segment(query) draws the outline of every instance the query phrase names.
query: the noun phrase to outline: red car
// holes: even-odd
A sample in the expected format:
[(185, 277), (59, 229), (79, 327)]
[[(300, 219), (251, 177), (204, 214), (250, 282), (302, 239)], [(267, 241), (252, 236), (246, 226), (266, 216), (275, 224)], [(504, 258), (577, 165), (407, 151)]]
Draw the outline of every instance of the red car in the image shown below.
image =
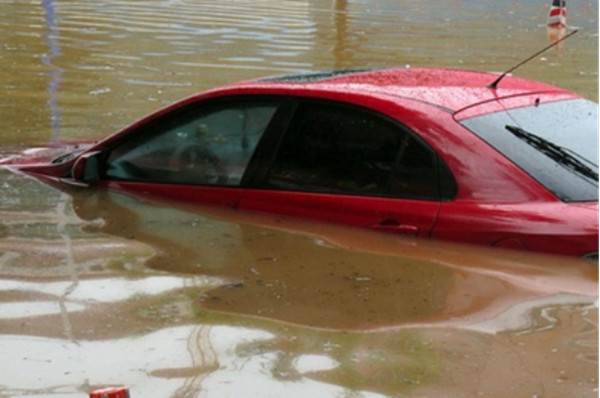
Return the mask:
[(496, 74), (455, 70), (410, 68), (402, 69), (336, 71), (278, 77), (241, 82), (191, 96), (154, 113), (91, 146), (68, 146), (32, 152), (3, 162), (30, 174), (83, 186), (91, 185), (194, 202), (344, 224), (406, 235), (591, 258), (598, 256), (598, 105), (571, 92), (549, 85), (508, 76), (495, 85)]

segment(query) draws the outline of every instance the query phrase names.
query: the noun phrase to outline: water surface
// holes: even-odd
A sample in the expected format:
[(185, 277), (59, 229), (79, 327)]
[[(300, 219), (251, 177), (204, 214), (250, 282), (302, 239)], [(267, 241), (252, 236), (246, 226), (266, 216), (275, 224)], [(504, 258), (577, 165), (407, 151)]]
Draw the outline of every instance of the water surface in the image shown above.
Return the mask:
[[(593, 397), (598, 395), (597, 267), (574, 260), (410, 240), (340, 227), (206, 208), (194, 208), (105, 192), (57, 189), (0, 169), (0, 397), (82, 397), (99, 386), (127, 385), (134, 397), (310, 396), (343, 397), (520, 396)], [(176, 99), (226, 82), (277, 74), (340, 68), (427, 66), (503, 71), (549, 43), (553, 34), (545, 26), (549, 3), (528, 0), (518, 2), (440, 1), (219, 1), (179, 0), (147, 2), (132, 0), (102, 1), (61, 0), (1, 1), (0, 85), (2, 89), (0, 147), (2, 153), (59, 140), (95, 140)], [(518, 69), (514, 74), (564, 87), (598, 101), (598, 2), (569, 1), (569, 24), (581, 30), (570, 40)]]
[[(192, 0), (143, 2), (129, 0), (103, 1), (47, 0), (39, 2), (1, 0), (0, 10), (5, 17), (0, 24), (4, 44), (0, 50), (0, 83), (6, 99), (0, 106), (0, 115), (5, 123), (1, 141), (6, 144), (27, 144), (55, 139), (96, 139), (106, 135), (161, 106), (198, 91), (233, 81), (276, 74), (329, 69), (412, 66), (446, 67), (496, 71), (506, 70), (548, 44), (549, 35), (545, 26), (549, 5), (537, 0), (514, 2), (478, 2), (470, 0), (420, 1), (355, 1), (341, 0), (319, 1), (210, 1)], [(598, 3), (580, 0), (569, 2), (569, 24), (581, 31), (561, 47), (543, 54), (515, 72), (519, 76), (536, 79), (572, 90), (594, 100), (598, 99)]]

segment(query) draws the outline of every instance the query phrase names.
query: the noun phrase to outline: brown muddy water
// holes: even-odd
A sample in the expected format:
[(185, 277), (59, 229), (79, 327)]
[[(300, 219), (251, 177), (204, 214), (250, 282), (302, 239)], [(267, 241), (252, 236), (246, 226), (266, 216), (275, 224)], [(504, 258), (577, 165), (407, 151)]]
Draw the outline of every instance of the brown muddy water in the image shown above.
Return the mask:
[[(84, 397), (97, 386), (128, 385), (133, 397), (506, 397), (593, 397), (598, 395), (598, 267), (574, 260), (410, 240), (340, 227), (215, 209), (189, 207), (108, 192), (60, 190), (0, 169), (0, 397)], [(132, 0), (102, 1), (0, 1), (2, 45), (0, 52), (1, 121), (0, 149), (2, 153), (55, 140), (98, 139), (153, 110), (185, 95), (231, 81), (283, 73), (338, 68), (402, 66), (438, 66), (501, 71), (548, 44), (555, 34), (544, 27), (550, 1), (482, 2), (473, 0), (373, 1), (211, 1), (179, 0), (147, 2)], [(542, 80), (598, 100), (598, 2), (570, 0), (568, 23), (580, 33), (516, 71), (515, 75)]]

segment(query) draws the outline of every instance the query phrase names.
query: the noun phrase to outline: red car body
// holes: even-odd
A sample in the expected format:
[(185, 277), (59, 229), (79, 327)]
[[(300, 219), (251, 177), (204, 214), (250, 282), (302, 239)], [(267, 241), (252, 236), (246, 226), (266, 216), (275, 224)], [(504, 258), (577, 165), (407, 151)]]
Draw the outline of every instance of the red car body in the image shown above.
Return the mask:
[[(426, 238), (439, 239), (573, 256), (598, 256), (598, 198), (588, 192), (597, 191), (597, 175), (589, 171), (586, 183), (591, 186), (582, 197), (563, 197), (520, 164), (473, 131), (472, 121), (527, 111), (526, 119), (536, 119), (537, 110), (549, 105), (564, 107), (584, 100), (574, 93), (546, 84), (508, 76), (495, 87), (489, 86), (498, 76), (489, 73), (455, 70), (411, 68), (320, 73), (241, 82), (194, 95), (151, 114), (103, 140), (86, 147), (32, 152), (2, 162), (30, 174), (74, 184), (90, 185), (193, 202), (337, 223)], [(268, 124), (235, 183), (210, 182), (198, 183), (164, 177), (156, 170), (142, 174), (127, 171), (132, 161), (138, 165), (136, 144), (159, 147), (161, 142), (170, 147), (173, 141), (186, 140), (193, 134), (214, 147), (227, 140), (220, 135), (204, 132), (176, 132), (162, 142), (158, 130), (188, 116), (188, 110), (220, 106), (230, 100), (243, 101), (247, 99), (275, 103)], [(415, 172), (390, 192), (388, 179), (380, 191), (361, 180), (347, 189), (340, 183), (330, 190), (312, 168), (301, 184), (295, 181), (298, 165), (316, 159), (328, 150), (333, 154), (322, 162), (335, 164), (337, 176), (345, 165), (337, 161), (336, 145), (346, 151), (346, 176), (358, 175), (366, 169), (385, 175), (402, 175), (407, 152), (386, 162), (364, 161), (362, 169), (350, 164), (363, 153), (390, 159), (392, 155), (384, 154), (387, 143), (362, 151), (343, 141), (320, 144), (322, 137), (311, 137), (306, 147), (287, 137), (298, 125), (322, 110), (325, 119), (329, 108), (332, 120), (347, 123), (357, 113), (364, 114), (364, 126), (382, 125), (385, 131), (399, 129), (409, 136), (402, 145), (419, 145), (429, 158), (422, 162), (432, 170)], [(509, 122), (501, 134), (535, 152), (546, 162), (550, 150)], [(536, 170), (546, 176), (558, 173), (573, 174), (572, 159), (559, 158), (556, 171)], [(585, 145), (597, 145), (597, 130)], [(248, 144), (244, 135), (239, 146), (246, 152)], [(422, 188), (422, 181), (432, 181), (429, 188)], [(413, 191), (404, 196), (402, 188), (407, 186)], [(371, 138), (360, 138), (367, 148)], [(250, 111), (235, 113), (242, 119)], [(144, 134), (160, 137), (145, 140)], [(171, 161), (168, 167), (174, 170), (178, 167)]]

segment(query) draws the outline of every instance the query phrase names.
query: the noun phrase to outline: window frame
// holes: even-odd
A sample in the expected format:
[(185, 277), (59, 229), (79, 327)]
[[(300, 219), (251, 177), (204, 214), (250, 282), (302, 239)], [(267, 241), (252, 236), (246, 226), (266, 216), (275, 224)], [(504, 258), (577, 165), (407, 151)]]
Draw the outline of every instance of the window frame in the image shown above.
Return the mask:
[[(102, 150), (100, 179), (105, 181), (134, 182), (152, 184), (190, 186), (210, 188), (215, 187), (237, 189), (257, 189), (274, 191), (303, 192), (309, 193), (313, 191), (286, 189), (270, 186), (267, 181), (269, 173), (274, 164), (276, 157), (284, 139), (289, 132), (294, 117), (301, 106), (308, 104), (316, 105), (320, 104), (338, 106), (354, 112), (360, 112), (371, 117), (379, 119), (401, 131), (420, 145), (433, 156), (435, 179), (435, 197), (423, 198), (389, 193), (392, 177), (398, 170), (400, 159), (400, 148), (387, 184), (387, 192), (381, 195), (369, 193), (351, 192), (312, 192), (330, 195), (367, 196), (395, 199), (447, 202), (453, 201), (458, 193), (458, 185), (452, 171), (435, 150), (422, 138), (395, 118), (362, 105), (338, 100), (332, 100), (315, 97), (300, 97), (288, 95), (266, 94), (250, 94), (210, 98), (192, 102), (172, 111), (158, 116), (139, 126)], [(199, 109), (228, 104), (243, 103), (247, 104), (252, 103), (274, 103), (276, 109), (247, 164), (239, 185), (225, 185), (186, 183), (163, 181), (142, 181), (108, 178), (106, 174), (107, 162), (113, 150), (129, 141), (137, 139), (141, 135), (153, 134), (160, 126), (189, 112)], [(441, 177), (444, 172), (445, 180)]]

